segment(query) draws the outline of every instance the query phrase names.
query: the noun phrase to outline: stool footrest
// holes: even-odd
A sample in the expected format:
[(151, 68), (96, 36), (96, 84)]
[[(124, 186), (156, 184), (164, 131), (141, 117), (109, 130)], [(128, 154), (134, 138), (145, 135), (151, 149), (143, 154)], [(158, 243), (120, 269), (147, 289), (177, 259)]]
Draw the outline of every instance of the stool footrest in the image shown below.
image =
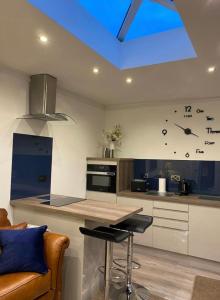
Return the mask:
[[(113, 260), (113, 263), (121, 268), (126, 268), (127, 266), (126, 261), (127, 263), (126, 259), (122, 258), (117, 258)], [(132, 263), (132, 268), (135, 269), (139, 269), (141, 268), (141, 264), (133, 260)], [(119, 262), (125, 262), (125, 264), (121, 263)]]

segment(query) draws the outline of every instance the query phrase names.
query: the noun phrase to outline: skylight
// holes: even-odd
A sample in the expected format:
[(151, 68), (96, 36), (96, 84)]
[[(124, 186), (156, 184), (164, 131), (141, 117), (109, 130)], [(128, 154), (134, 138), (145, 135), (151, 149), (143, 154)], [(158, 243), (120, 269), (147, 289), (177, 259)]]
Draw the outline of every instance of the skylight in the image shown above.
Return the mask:
[(57, 23), (61, 27), (101, 56), (117, 68), (121, 70), (188, 59), (196, 58), (197, 56), (183, 22), (173, 0), (26, 0), (31, 4)]
[(79, 2), (86, 11), (92, 16), (116, 38), (117, 38), (121, 41), (125, 41), (134, 39), (182, 27), (184, 26), (181, 18), (174, 5), (172, 0), (79, 0)]
[(117, 35), (126, 15), (132, 1), (133, 0), (79, 0), (79, 2), (90, 14), (91, 15), (115, 37), (117, 37)]
[(149, 35), (163, 32), (169, 30), (179, 28), (184, 26), (183, 22), (179, 14), (175, 9), (175, 6), (171, 7), (166, 6), (162, 4), (155, 1), (151, 0), (143, 0), (141, 5), (137, 12), (137, 13), (131, 25), (125, 38), (125, 40), (129, 40)]

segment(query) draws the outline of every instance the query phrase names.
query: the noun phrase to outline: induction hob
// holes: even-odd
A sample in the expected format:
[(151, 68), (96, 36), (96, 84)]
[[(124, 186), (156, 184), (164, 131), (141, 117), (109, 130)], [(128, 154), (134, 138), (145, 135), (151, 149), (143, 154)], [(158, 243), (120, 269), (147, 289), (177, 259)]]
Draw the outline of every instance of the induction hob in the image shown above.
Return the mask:
[(46, 205), (58, 207), (68, 205), (73, 203), (82, 202), (80, 201), (84, 201), (87, 199), (72, 197), (59, 195), (49, 194), (51, 195), (40, 196), (37, 198), (42, 200), (46, 200), (48, 201), (44, 201), (40, 204)]

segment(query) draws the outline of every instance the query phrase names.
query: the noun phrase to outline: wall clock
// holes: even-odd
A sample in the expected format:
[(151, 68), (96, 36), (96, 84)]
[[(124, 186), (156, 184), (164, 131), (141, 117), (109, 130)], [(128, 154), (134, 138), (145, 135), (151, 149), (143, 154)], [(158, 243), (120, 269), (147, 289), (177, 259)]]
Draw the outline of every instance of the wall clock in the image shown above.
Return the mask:
[[(187, 151), (188, 143), (186, 143), (185, 148), (185, 158), (190, 158), (193, 151), (197, 155), (202, 155), (208, 150), (207, 146), (212, 146), (216, 144), (215, 137), (218, 134), (220, 134), (220, 129), (215, 129), (212, 122), (216, 119), (211, 115), (206, 115), (206, 113), (203, 109), (196, 107), (195, 109), (192, 105), (187, 105), (179, 109), (172, 110), (173, 115), (165, 120), (165, 127), (161, 131), (163, 138), (164, 146), (169, 146), (168, 138), (171, 133), (175, 132), (175, 142), (178, 143), (183, 136), (190, 137), (189, 141), (192, 145), (192, 149)], [(177, 150), (173, 149), (173, 155), (177, 154)], [(201, 124), (205, 124), (205, 127), (201, 128)], [(207, 138), (203, 139), (205, 135)], [(173, 131), (175, 127), (176, 131)], [(204, 132), (201, 134), (201, 130)]]

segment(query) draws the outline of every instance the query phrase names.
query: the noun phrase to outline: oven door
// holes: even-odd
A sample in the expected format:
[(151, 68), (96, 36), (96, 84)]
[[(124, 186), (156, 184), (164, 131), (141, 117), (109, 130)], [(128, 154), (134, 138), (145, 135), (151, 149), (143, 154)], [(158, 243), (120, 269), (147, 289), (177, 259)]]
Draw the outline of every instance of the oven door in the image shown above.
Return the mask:
[(114, 172), (103, 172), (91, 171), (87, 171), (87, 190), (90, 191), (94, 191), (112, 193), (116, 193), (116, 173)]

